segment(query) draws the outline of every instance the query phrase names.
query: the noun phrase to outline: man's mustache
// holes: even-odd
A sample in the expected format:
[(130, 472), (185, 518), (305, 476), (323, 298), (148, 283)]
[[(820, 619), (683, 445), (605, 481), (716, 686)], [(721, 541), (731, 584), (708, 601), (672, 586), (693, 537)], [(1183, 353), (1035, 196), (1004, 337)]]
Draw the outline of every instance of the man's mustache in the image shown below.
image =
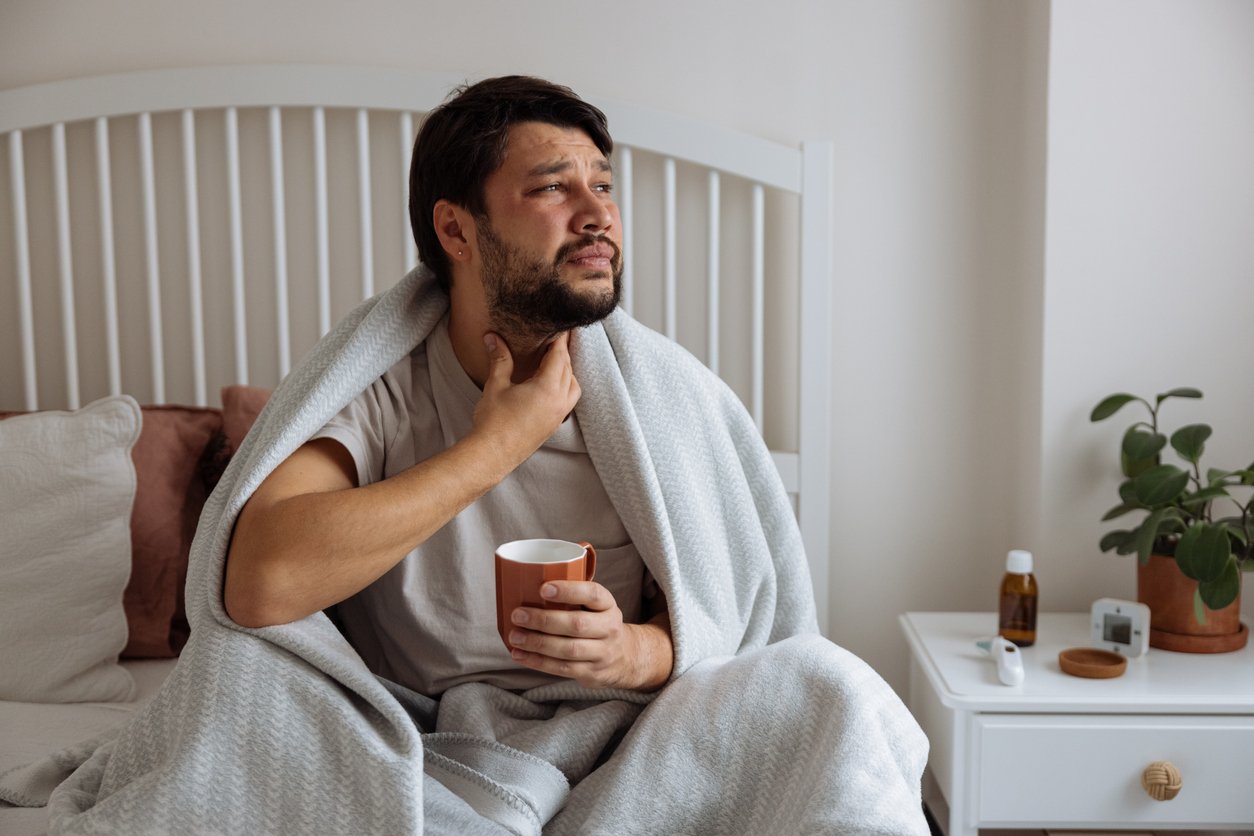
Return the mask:
[(560, 247), (556, 255), (554, 263), (559, 266), (565, 263), (573, 253), (586, 248), (601, 245), (608, 245), (613, 250), (612, 267), (615, 271), (621, 269), (622, 261), (621, 249), (612, 239), (603, 235), (589, 234), (582, 235), (579, 240), (571, 242)]

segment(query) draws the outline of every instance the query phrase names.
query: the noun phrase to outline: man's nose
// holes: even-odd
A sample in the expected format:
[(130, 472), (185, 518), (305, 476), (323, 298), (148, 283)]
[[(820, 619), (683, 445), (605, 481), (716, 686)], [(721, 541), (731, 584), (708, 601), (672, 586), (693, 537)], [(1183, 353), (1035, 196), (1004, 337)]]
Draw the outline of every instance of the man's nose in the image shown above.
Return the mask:
[(575, 232), (582, 233), (602, 233), (609, 229), (613, 223), (613, 204), (604, 195), (585, 187), (581, 193), (579, 207), (572, 220)]

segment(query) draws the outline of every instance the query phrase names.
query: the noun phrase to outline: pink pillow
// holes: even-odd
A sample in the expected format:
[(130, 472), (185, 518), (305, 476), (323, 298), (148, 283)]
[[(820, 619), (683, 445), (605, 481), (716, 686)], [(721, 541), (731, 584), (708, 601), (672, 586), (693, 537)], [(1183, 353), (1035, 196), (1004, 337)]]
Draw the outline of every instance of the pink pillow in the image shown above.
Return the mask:
[[(121, 656), (133, 658), (177, 656), (189, 635), (183, 596), (189, 550), (204, 502), (224, 470), (230, 454), (223, 432), (222, 412), (215, 409), (174, 406), (144, 406), (140, 436), (130, 454), (135, 465), (137, 486), (131, 517), (132, 571), (122, 599), (130, 635)], [(0, 412), (0, 420), (23, 412)]]
[(215, 409), (174, 406), (144, 406), (142, 432), (132, 452), (138, 482), (132, 514), (132, 573), (123, 598), (131, 633), (123, 657), (176, 657), (187, 639), (189, 630), (184, 609), (184, 590), (189, 550), (204, 503), (230, 457), (222, 430), (222, 413)]
[(271, 395), (271, 389), (240, 384), (224, 386), (220, 393), (223, 406), (223, 428), (231, 454), (239, 449), (251, 427)]

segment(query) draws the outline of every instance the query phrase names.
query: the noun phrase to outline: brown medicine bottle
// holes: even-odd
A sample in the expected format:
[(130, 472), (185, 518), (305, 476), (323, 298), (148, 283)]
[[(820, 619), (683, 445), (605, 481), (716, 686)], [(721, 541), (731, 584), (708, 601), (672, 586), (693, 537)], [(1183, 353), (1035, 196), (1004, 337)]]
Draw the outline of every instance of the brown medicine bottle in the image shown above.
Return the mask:
[(1038, 595), (1037, 583), (1033, 574), (1033, 557), (1030, 551), (1012, 550), (1007, 554), (1006, 571), (1000, 587), (999, 634), (1019, 647), (1031, 646), (1035, 643)]

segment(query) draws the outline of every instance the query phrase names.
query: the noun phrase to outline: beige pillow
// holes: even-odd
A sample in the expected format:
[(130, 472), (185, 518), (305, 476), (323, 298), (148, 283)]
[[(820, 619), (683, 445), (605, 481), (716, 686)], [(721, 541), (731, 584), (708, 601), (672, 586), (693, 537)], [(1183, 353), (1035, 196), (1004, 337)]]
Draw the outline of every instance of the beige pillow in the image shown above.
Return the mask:
[(75, 412), (41, 412), (0, 420), (0, 637), (0, 699), (35, 702), (127, 701), (134, 693), (134, 680), (116, 661), (127, 640), (127, 623), (121, 600), (131, 568), (130, 515), (137, 481), (130, 453), (139, 433), (142, 418), (138, 404), (127, 395), (98, 400)]

